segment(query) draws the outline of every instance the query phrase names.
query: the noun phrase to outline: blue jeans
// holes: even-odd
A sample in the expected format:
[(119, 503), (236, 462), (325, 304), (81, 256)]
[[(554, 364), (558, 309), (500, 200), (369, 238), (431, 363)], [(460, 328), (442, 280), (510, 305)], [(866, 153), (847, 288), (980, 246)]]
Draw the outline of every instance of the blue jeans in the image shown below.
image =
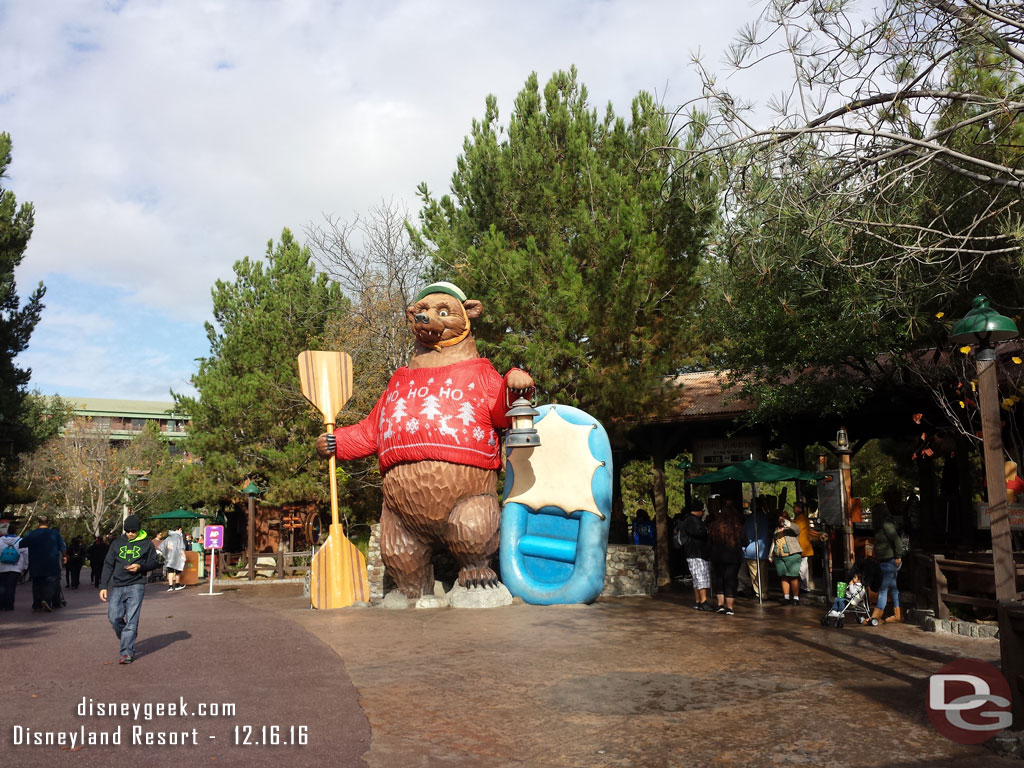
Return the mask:
[(120, 654), (134, 657), (135, 651), (134, 645), (137, 634), (139, 618), (146, 584), (140, 583), (111, 588), (108, 598), (108, 618), (116, 634), (120, 640)]
[(883, 610), (887, 604), (887, 596), (891, 591), (892, 597), (892, 602), (894, 607), (900, 607), (899, 597), (899, 593), (897, 585), (897, 574), (900, 568), (893, 559), (884, 561), (879, 564), (882, 575), (882, 580), (880, 585), (876, 607), (879, 610)]

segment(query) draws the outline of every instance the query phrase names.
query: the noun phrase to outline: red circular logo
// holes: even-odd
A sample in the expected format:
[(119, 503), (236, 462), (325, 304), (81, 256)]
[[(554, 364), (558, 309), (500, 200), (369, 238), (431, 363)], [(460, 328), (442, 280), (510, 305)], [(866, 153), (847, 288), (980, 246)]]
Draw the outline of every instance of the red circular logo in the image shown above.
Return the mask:
[(1012, 724), (1011, 696), (1010, 687), (1001, 672), (992, 665), (978, 659), (959, 659), (941, 668), (938, 673), (930, 676), (926, 705), (929, 719), (937, 731), (951, 740), (963, 744), (976, 744), (986, 741)]

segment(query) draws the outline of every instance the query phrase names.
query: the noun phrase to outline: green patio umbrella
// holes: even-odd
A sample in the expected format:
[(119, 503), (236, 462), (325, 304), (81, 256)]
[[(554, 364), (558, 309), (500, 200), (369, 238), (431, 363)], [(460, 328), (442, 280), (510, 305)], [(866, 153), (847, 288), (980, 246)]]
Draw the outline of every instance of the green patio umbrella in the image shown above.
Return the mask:
[[(750, 459), (698, 477), (687, 478), (687, 483), (708, 484), (729, 481), (737, 481), (749, 483), (776, 482), (797, 480), (808, 481), (822, 479), (828, 475), (810, 472), (753, 459)], [(761, 585), (760, 562), (758, 558), (757, 563), (757, 571), (759, 602), (763, 602)], [(758, 538), (756, 516), (754, 522), (754, 538)]]
[(183, 509), (177, 509), (149, 517), (148, 520), (164, 520), (187, 519), (202, 519), (209, 516)]
[(795, 480), (810, 481), (825, 478), (825, 474), (810, 472), (758, 460), (750, 459), (707, 474), (688, 478), (686, 482), (701, 484), (719, 483), (731, 480), (752, 483), (777, 482)]

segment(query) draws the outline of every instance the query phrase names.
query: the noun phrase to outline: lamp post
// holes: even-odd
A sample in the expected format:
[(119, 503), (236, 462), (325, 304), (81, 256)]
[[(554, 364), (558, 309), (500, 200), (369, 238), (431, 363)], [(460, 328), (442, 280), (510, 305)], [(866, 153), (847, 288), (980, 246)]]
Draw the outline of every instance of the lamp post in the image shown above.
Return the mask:
[(248, 498), (247, 552), (248, 574), (248, 579), (251, 581), (255, 579), (255, 565), (254, 558), (255, 542), (254, 538), (255, 528), (255, 497), (260, 493), (260, 489), (251, 479), (247, 486), (241, 490)]
[(1016, 601), (1015, 573), (1004, 469), (996, 365), (995, 344), (1018, 337), (1018, 330), (1013, 321), (990, 308), (987, 297), (979, 295), (973, 301), (973, 308), (964, 318), (956, 322), (952, 328), (951, 339), (955, 345), (977, 345), (976, 363), (977, 367), (979, 406), (981, 415), (984, 458), (997, 600), (1002, 603)]
[(847, 431), (841, 426), (837, 432), (835, 447), (838, 456), (839, 468), (840, 494), (843, 518), (844, 568), (844, 573), (849, 573), (855, 560), (855, 545), (853, 525), (851, 513), (852, 483), (851, 447)]

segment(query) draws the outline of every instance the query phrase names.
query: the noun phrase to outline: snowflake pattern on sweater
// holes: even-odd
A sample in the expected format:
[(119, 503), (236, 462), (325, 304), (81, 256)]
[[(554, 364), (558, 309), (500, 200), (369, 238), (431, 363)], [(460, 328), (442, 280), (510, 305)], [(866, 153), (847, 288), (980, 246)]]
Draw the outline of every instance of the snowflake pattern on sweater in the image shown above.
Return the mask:
[(500, 468), (499, 444), (496, 430), (507, 428), (507, 384), (486, 358), (477, 358), (440, 368), (412, 369), (404, 367), (396, 371), (370, 414), (357, 424), (335, 430), (338, 459), (348, 460), (377, 454), (382, 474), (397, 463), (426, 460), (438, 460), (490, 469)]

